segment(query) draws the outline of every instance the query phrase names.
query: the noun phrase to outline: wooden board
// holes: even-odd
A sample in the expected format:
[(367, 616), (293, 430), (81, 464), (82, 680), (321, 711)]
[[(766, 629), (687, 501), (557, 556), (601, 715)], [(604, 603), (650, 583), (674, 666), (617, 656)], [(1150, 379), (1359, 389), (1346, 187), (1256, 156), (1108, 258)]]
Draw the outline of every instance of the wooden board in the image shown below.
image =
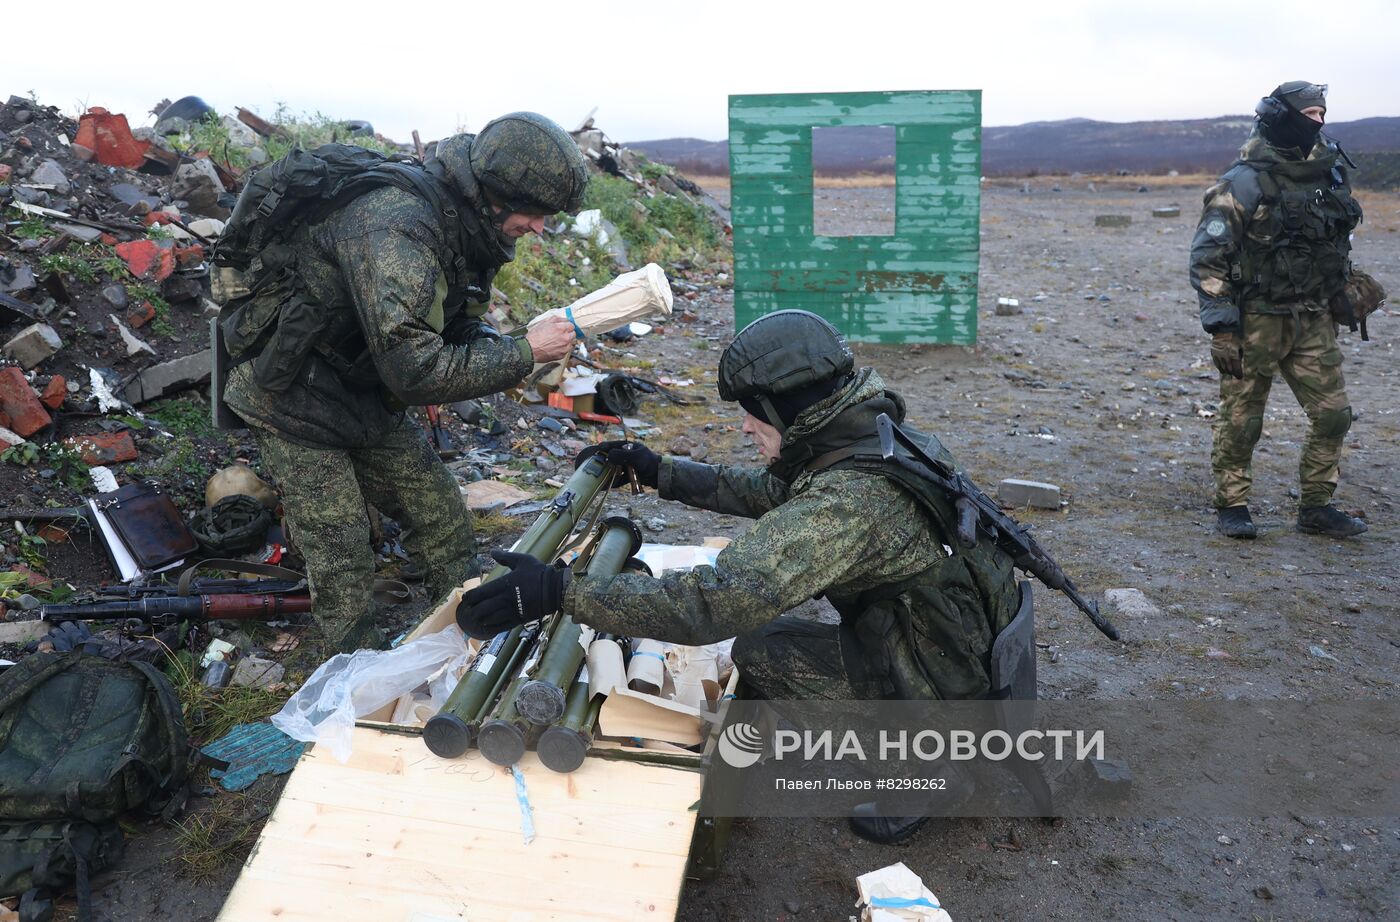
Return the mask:
[(442, 922), (446, 920), (490, 920), (494, 922), (548, 922), (552, 920), (670, 920), (676, 912), (704, 776), (684, 769), (590, 759), (575, 773), (561, 776), (543, 767), (532, 752), (521, 761), (536, 830), (533, 842), (525, 845), (513, 776), (472, 752), (461, 760), (442, 760), (429, 753), (419, 739), (357, 727), (352, 758), (341, 766), (325, 747), (313, 747), (299, 763), (219, 917), (220, 922), (305, 922), (335, 918), (339, 922)]

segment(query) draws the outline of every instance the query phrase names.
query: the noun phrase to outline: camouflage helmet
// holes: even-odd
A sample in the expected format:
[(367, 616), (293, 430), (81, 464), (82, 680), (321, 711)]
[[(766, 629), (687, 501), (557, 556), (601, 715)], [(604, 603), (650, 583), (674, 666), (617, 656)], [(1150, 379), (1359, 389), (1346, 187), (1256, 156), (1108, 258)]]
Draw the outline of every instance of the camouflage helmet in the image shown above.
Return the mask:
[(230, 494), (221, 498), (212, 506), (201, 511), (190, 521), (189, 526), (204, 553), (213, 556), (224, 556), (243, 553), (260, 547), (265, 541), (269, 528), (275, 523), (268, 508), (254, 496), (240, 494)]
[(844, 336), (830, 323), (816, 314), (802, 310), (781, 310), (759, 318), (742, 329), (720, 357), (717, 383), (721, 399), (739, 402), (753, 415), (784, 431), (797, 412), (831, 393), (848, 378), (854, 367), (854, 356)]
[(576, 143), (559, 125), (542, 115), (531, 112), (513, 112), (492, 120), (472, 140), (469, 152), (470, 169), (479, 184), (487, 190), (496, 203), (511, 212), (534, 214), (574, 213), (581, 207), (588, 176), (586, 163)]

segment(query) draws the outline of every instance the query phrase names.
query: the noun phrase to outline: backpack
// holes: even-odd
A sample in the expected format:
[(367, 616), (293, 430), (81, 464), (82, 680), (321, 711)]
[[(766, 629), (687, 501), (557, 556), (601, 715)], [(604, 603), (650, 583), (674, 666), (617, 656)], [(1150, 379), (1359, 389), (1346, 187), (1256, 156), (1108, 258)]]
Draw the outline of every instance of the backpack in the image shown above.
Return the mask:
[(213, 251), (214, 262), (246, 274), (247, 293), (232, 300), (218, 319), (214, 334), (217, 347), (229, 357), (214, 390), (220, 391), (225, 373), (243, 362), (253, 362), (254, 378), (263, 389), (282, 394), (298, 379), (309, 352), (316, 350), (347, 383), (357, 381), (356, 364), (363, 356), (342, 356), (321, 338), (333, 322), (332, 309), (310, 298), (298, 282), (295, 251), (285, 244), (297, 227), (319, 221), (365, 192), (384, 186), (393, 186), (427, 201), (438, 218), (447, 246), (438, 258), (460, 279), (468, 275), (466, 229), (458, 217), (466, 206), (459, 204), (453, 191), (408, 157), (390, 157), (355, 145), (327, 144), (308, 152), (298, 148), (254, 174), (245, 187)]
[(393, 185), (440, 205), (447, 193), (408, 157), (392, 157), (355, 145), (327, 144), (310, 151), (294, 148), (289, 154), (255, 173), (247, 183), (213, 250), (214, 262), (246, 272), (266, 247), (285, 239), (297, 225), (319, 220), (357, 195), (383, 185)]
[(39, 922), (52, 916), (52, 897), (72, 883), (76, 885), (81, 920), (90, 917), (89, 876), (120, 858), (124, 842), (116, 818), (136, 808), (168, 816), (183, 806), (188, 745), (178, 697), (169, 680), (152, 665), (140, 662), (121, 663), (78, 653), (37, 653), (0, 673), (0, 895), (21, 895), (20, 922)]

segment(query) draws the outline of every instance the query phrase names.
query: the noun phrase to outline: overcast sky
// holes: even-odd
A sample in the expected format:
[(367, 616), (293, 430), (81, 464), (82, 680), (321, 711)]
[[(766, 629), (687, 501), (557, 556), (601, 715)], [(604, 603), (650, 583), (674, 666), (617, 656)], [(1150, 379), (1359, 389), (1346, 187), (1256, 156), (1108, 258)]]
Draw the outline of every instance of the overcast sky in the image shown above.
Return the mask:
[(268, 117), (280, 101), (295, 111), (369, 120), (384, 135), (405, 142), (416, 127), (425, 140), (480, 127), (495, 114), (534, 108), (572, 129), (595, 105), (597, 126), (621, 142), (685, 136), (716, 140), (726, 137), (728, 94), (948, 89), (982, 89), (985, 126), (1080, 117), (1117, 121), (1251, 113), (1254, 103), (1280, 82), (1298, 78), (1331, 84), (1328, 120), (1400, 115), (1400, 67), (1393, 46), (1400, 34), (1400, 4), (1378, 0), (1241, 2), (1074, 0), (940, 2), (717, 0), (711, 2), (510, 0), (364, 4), (252, 0), (171, 4), (68, 0), (37, 19), (8, 35), (0, 61), (0, 93), (28, 93), (73, 115), (92, 104), (127, 113), (134, 127), (153, 122), (147, 111), (161, 98), (196, 94), (225, 114), (242, 104)]

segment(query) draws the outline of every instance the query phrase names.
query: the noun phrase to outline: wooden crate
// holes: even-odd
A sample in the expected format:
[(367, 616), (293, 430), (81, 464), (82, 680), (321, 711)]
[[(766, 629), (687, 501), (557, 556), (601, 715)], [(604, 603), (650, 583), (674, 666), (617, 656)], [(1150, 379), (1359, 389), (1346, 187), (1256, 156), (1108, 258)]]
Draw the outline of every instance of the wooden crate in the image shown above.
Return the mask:
[(564, 776), (546, 769), (531, 752), (520, 762), (536, 835), (526, 844), (514, 777), (473, 752), (461, 760), (443, 760), (431, 754), (416, 736), (357, 727), (350, 761), (340, 765), (326, 748), (312, 748), (299, 763), (221, 913), (220, 922), (284, 922), (335, 919), (341, 922), (432, 922), (463, 919), (520, 922), (567, 920), (671, 920), (677, 913), (704, 775), (684, 768), (589, 758), (578, 771)]
[[(472, 750), (462, 759), (443, 760), (426, 749), (418, 729), (389, 724), (392, 704), (356, 725), (351, 759), (342, 766), (325, 747), (312, 746), (300, 760), (219, 916), (219, 922), (294, 922), (335, 919), (339, 922), (436, 922), (467, 919), (506, 922), (674, 919), (692, 850), (696, 856), (694, 873), (712, 873), (722, 852), (727, 824), (697, 820), (696, 808), (704, 781), (702, 755), (661, 741), (639, 748), (599, 739), (580, 769), (568, 775), (551, 772), (530, 751), (520, 762), (535, 835), (527, 845), (515, 777)], [(614, 723), (663, 728), (680, 718), (670, 701), (652, 711), (634, 699), (614, 716)], [(449, 623), (459, 595), (455, 594), (405, 639), (440, 630)]]

